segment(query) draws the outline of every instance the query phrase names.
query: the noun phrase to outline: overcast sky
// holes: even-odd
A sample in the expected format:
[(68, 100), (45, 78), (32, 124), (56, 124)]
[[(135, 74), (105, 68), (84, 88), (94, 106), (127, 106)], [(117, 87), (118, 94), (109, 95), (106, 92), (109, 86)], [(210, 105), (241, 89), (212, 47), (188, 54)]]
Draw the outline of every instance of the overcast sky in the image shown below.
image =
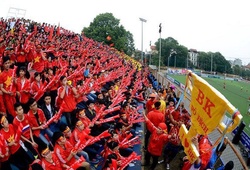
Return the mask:
[(58, 25), (59, 21), (61, 26), (75, 32), (80, 33), (83, 27), (88, 27), (95, 17), (101, 13), (111, 12), (120, 22), (125, 28), (133, 34), (136, 48), (141, 50), (141, 23), (139, 18), (143, 18), (147, 20), (143, 25), (143, 50), (149, 50), (150, 41), (154, 44), (159, 37), (159, 23), (162, 23), (162, 38), (172, 37), (177, 40), (180, 44), (185, 46), (190, 49), (191, 48), (206, 52), (221, 52), (224, 57), (229, 60), (233, 60), (239, 58), (246, 64), (250, 63), (250, 19), (249, 0), (170, 0), (156, 0), (152, 1), (146, 0), (82, 0), (43, 0), (39, 1), (31, 0), (0, 0), (0, 17), (6, 17), (8, 13), (9, 7), (13, 7), (25, 9), (26, 13), (25, 17), (40, 22), (45, 22)]

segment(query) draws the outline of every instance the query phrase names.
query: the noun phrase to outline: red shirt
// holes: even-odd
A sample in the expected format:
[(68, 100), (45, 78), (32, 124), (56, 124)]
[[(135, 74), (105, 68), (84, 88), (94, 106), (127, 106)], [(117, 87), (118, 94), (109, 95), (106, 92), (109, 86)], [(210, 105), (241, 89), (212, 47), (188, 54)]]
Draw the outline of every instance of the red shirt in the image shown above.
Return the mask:
[(31, 84), (31, 93), (32, 95), (36, 95), (36, 94), (38, 91), (43, 89), (45, 85), (44, 82), (43, 84), (41, 80), (40, 83), (37, 83), (37, 81), (33, 81)]
[(59, 68), (69, 67), (67, 66), (69, 66), (69, 62), (66, 60), (64, 60), (60, 59), (58, 64)]
[[(4, 155), (4, 157), (2, 158), (0, 158), (0, 162), (4, 162), (8, 160), (10, 155), (9, 151), (7, 150), (9, 150), (8, 145), (4, 138), (4, 136), (0, 134), (0, 154)], [(7, 157), (6, 155), (7, 153)]]
[(10, 91), (10, 87), (11, 87), (12, 82), (11, 78), (12, 80), (13, 69), (12, 69), (7, 70), (9, 71), (5, 70), (0, 74), (0, 84), (3, 84), (3, 88), (8, 91)]
[(148, 128), (151, 133), (150, 139), (149, 141), (148, 150), (152, 155), (157, 156), (161, 156), (163, 148), (163, 147), (168, 141), (168, 134), (163, 133), (161, 134), (157, 134), (157, 128), (151, 123), (153, 122), (147, 121), (146, 120), (146, 124)]
[[(57, 90), (58, 89), (60, 85), (59, 86), (59, 82), (54, 82), (54, 84), (47, 90), (52, 90), (50, 91)], [(55, 75), (49, 75), (48, 77), (50, 83), (53, 79), (55, 77), (53, 76)], [(54, 80), (57, 81), (59, 80)]]
[(20, 125), (21, 123), (23, 127), (22, 132), (22, 136), (23, 136), (28, 139), (30, 139), (30, 127), (31, 129), (30, 124), (29, 116), (26, 114), (24, 114), (23, 120), (19, 120), (16, 115), (15, 119), (14, 117), (13, 123), (14, 129), (18, 129), (18, 128)]
[[(19, 49), (17, 49), (16, 57), (16, 61), (20, 63), (24, 63), (26, 60), (26, 56), (25, 51), (18, 46)], [(20, 53), (23, 52), (23, 54)]]
[(74, 140), (75, 144), (81, 139), (83, 144), (84, 143), (87, 141), (87, 140), (92, 138), (92, 136), (91, 136), (86, 133), (84, 132), (86, 131), (81, 131), (77, 128), (75, 128), (72, 133)]
[(154, 105), (155, 101), (150, 99), (146, 102), (146, 108), (148, 112), (152, 111), (154, 109)]
[(43, 158), (42, 161), (42, 166), (44, 170), (61, 170), (63, 169), (60, 162), (56, 156), (54, 152), (50, 153), (52, 154), (52, 157), (53, 163), (48, 162), (48, 161)]
[(179, 146), (180, 144), (179, 131), (179, 127), (176, 126), (172, 126), (169, 132), (169, 135), (171, 135), (171, 139), (170, 137), (169, 142), (170, 142), (174, 145)]
[(81, 118), (79, 116), (79, 118), (82, 122), (83, 123), (85, 128), (89, 127), (89, 126), (91, 122), (87, 117)]
[(37, 53), (39, 54), (34, 55), (33, 61), (33, 65), (32, 68), (36, 71), (40, 73), (44, 70), (45, 66), (45, 62), (42, 57), (41, 54)]
[(20, 103), (27, 103), (31, 95), (30, 94), (31, 87), (30, 86), (30, 82), (26, 77), (23, 82), (22, 80), (21, 82), (21, 78), (18, 78), (17, 81), (16, 85), (17, 91), (21, 92), (20, 93), (20, 95), (19, 99)]
[(180, 116), (181, 116), (179, 111), (177, 110), (175, 110), (170, 113), (175, 121), (179, 121), (180, 120)]
[[(27, 115), (29, 116), (31, 128), (34, 127), (38, 127), (46, 122), (46, 118), (43, 111), (42, 110), (38, 108), (36, 115), (37, 113), (38, 115), (38, 119), (36, 118), (34, 112), (33, 114), (32, 110), (29, 111)], [(39, 136), (40, 132), (39, 128), (38, 130), (33, 130), (33, 134), (37, 136)]]
[[(1, 132), (4, 137), (4, 138), (8, 144), (9, 143), (10, 143), (14, 141), (15, 139), (15, 137), (16, 133), (12, 124), (9, 124), (9, 129), (6, 133), (6, 131), (3, 130), (5, 129), (1, 129)], [(14, 154), (20, 147), (20, 145), (18, 141), (16, 141), (16, 145), (9, 146), (9, 147), (11, 154)]]
[(62, 164), (67, 164), (69, 166), (73, 164), (76, 160), (76, 159), (77, 158), (73, 157), (67, 162), (66, 160), (69, 155), (70, 155), (71, 151), (73, 148), (73, 147), (69, 141), (66, 141), (65, 145), (65, 149), (64, 149), (57, 143), (55, 144), (54, 151), (57, 157), (61, 163)]
[(147, 115), (148, 119), (152, 122), (154, 126), (158, 127), (159, 123), (165, 123), (165, 119), (164, 115), (161, 111), (157, 110), (152, 110), (154, 111), (150, 111)]
[[(68, 94), (66, 91), (64, 97), (62, 98), (62, 102), (64, 101), (66, 105), (65, 104), (64, 112), (72, 112), (76, 107), (76, 103), (77, 105), (75, 97), (71, 88), (68, 87)], [(62, 92), (64, 88), (65, 87), (59, 87), (58, 92), (57, 90), (58, 98), (61, 99), (60, 96), (60, 95)]]

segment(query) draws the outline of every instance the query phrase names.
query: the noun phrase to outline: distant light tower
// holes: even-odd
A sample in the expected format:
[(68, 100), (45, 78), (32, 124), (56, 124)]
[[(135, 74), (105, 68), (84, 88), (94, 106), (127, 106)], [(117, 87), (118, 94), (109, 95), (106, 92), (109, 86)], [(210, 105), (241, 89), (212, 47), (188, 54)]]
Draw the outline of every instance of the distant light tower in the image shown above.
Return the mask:
[(146, 24), (147, 20), (146, 19), (140, 18), (139, 18), (142, 24), (141, 27), (142, 31), (141, 29), (141, 58), (143, 64), (143, 22), (145, 22)]
[(159, 38), (160, 36), (159, 43), (159, 62), (158, 71), (160, 72), (161, 58), (161, 35), (162, 27), (160, 22), (159, 27)]
[(213, 65), (213, 54), (211, 54), (211, 73), (212, 75)]
[(149, 65), (151, 65), (151, 54), (152, 56), (151, 52), (152, 54), (151, 45), (151, 40), (149, 46), (150, 44), (150, 58), (149, 62), (150, 60)]

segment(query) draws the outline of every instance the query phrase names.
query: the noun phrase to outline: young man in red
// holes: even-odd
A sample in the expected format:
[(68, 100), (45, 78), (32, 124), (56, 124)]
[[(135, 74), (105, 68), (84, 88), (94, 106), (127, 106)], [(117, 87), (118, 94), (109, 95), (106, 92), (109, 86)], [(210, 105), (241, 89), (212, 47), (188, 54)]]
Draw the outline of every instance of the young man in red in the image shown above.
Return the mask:
[(21, 135), (21, 139), (25, 146), (27, 148), (31, 151), (34, 157), (33, 159), (39, 156), (35, 148), (37, 148), (38, 147), (37, 142), (43, 142), (40, 140), (34, 135), (31, 129), (30, 120), (28, 115), (23, 113), (23, 109), (21, 104), (19, 103), (15, 103), (14, 105), (15, 111), (17, 115), (14, 119), (13, 121), (13, 125), (14, 129), (16, 129), (21, 128), (22, 130)]
[(57, 100), (57, 107), (60, 108), (60, 107), (63, 102), (65, 103), (64, 111), (61, 121), (66, 124), (71, 128), (73, 128), (73, 122), (76, 118), (76, 116), (74, 113), (74, 112), (76, 108), (76, 99), (78, 96), (76, 88), (71, 84), (68, 84), (66, 76), (61, 76), (60, 78), (61, 84), (61, 88), (60, 86), (57, 92), (58, 93)]
[(44, 170), (63, 170), (63, 168), (59, 160), (54, 152), (50, 151), (50, 149), (46, 146), (48, 145), (40, 145), (38, 148), (39, 151), (41, 156), (42, 156), (41, 163), (42, 166)]
[(155, 101), (157, 97), (157, 95), (153, 93), (149, 95), (149, 98), (146, 103), (146, 114), (153, 110), (154, 108), (154, 103), (157, 101)]
[[(60, 125), (60, 130), (68, 141), (69, 141), (72, 146), (75, 146), (77, 142), (78, 141), (75, 141), (74, 137), (71, 130), (67, 125), (63, 124)], [(89, 161), (89, 157), (88, 153), (85, 152), (81, 150), (80, 149), (77, 153), (77, 155), (81, 156), (82, 155), (85, 159), (88, 163)]]
[[(90, 129), (85, 127), (85, 126), (81, 120), (79, 120), (76, 122), (76, 126), (73, 132), (72, 133), (73, 138), (76, 144), (79, 140), (83, 140), (83, 144), (84, 143), (88, 140), (93, 138), (90, 134), (89, 136), (90, 130)], [(98, 163), (98, 161), (99, 160), (95, 159), (98, 153), (97, 151), (99, 148), (97, 144), (93, 144), (84, 148), (84, 152), (88, 152), (87, 153), (89, 156), (89, 160), (93, 163)]]
[[(159, 123), (165, 123), (165, 119), (164, 115), (160, 110), (161, 102), (157, 101), (159, 102), (155, 102), (154, 105), (154, 107), (155, 109), (151, 111), (147, 114), (147, 118), (152, 122), (154, 126), (158, 127)], [(149, 136), (150, 138), (151, 133), (147, 127), (147, 131), (145, 137), (145, 149), (146, 149), (148, 142)]]
[(145, 157), (145, 162), (144, 166), (147, 165), (149, 165), (151, 156), (153, 158), (153, 162), (150, 168), (150, 169), (154, 170), (157, 165), (158, 161), (158, 158), (161, 156), (164, 145), (166, 144), (171, 136), (168, 135), (168, 132), (166, 124), (162, 122), (160, 123), (156, 126), (145, 116), (146, 124), (148, 129), (151, 133), (151, 138), (150, 136), (149, 144)]
[[(62, 167), (66, 169), (68, 168), (77, 161), (77, 155), (76, 157), (77, 152), (74, 148), (69, 141), (67, 141), (63, 134), (60, 132), (55, 132), (53, 135), (53, 139), (55, 142), (55, 144), (54, 151), (61, 164)], [(89, 163), (85, 162), (84, 161), (81, 165), (81, 166), (86, 168), (86, 170), (90, 170), (90, 166)]]
[(45, 66), (45, 61), (47, 60), (46, 55), (46, 54), (41, 51), (42, 47), (39, 43), (36, 47), (36, 51), (34, 51), (33, 58), (34, 56), (32, 63), (33, 61), (33, 65), (32, 67), (35, 71), (40, 73), (44, 70)]
[(30, 98), (28, 102), (30, 110), (29, 111), (27, 114), (29, 116), (31, 128), (34, 135), (42, 140), (45, 144), (49, 145), (49, 141), (46, 139), (44, 135), (48, 132), (48, 136), (49, 134), (52, 138), (52, 133), (50, 129), (49, 128), (44, 126), (46, 123), (46, 119), (43, 111), (39, 108), (38, 109), (37, 103), (34, 98)]
[(6, 109), (11, 116), (14, 117), (16, 116), (16, 114), (14, 110), (13, 106), (16, 101), (15, 96), (15, 88), (13, 80), (13, 69), (10, 69), (10, 59), (8, 56), (4, 56), (3, 59), (3, 66), (4, 70), (3, 71), (0, 75), (0, 89), (3, 93), (3, 101), (7, 101), (9, 102), (4, 102)]
[(20, 66), (19, 72), (19, 76), (16, 81), (16, 86), (17, 90), (16, 93), (20, 103), (23, 105), (24, 112), (27, 113), (29, 109), (28, 105), (28, 101), (31, 95), (30, 94), (30, 89), (31, 91), (30, 85), (30, 81), (27, 79), (26, 74), (26, 68), (27, 67), (23, 66), (21, 68)]

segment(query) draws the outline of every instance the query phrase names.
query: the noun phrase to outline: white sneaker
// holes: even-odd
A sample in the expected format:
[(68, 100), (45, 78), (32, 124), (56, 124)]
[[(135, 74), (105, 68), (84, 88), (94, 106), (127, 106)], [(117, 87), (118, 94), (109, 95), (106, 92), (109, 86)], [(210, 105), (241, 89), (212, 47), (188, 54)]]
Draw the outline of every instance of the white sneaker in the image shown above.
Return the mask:
[(167, 164), (166, 169), (166, 170), (170, 170), (170, 168), (169, 164)]
[(160, 164), (164, 162), (164, 160), (160, 160), (159, 162), (158, 160), (158, 164)]

